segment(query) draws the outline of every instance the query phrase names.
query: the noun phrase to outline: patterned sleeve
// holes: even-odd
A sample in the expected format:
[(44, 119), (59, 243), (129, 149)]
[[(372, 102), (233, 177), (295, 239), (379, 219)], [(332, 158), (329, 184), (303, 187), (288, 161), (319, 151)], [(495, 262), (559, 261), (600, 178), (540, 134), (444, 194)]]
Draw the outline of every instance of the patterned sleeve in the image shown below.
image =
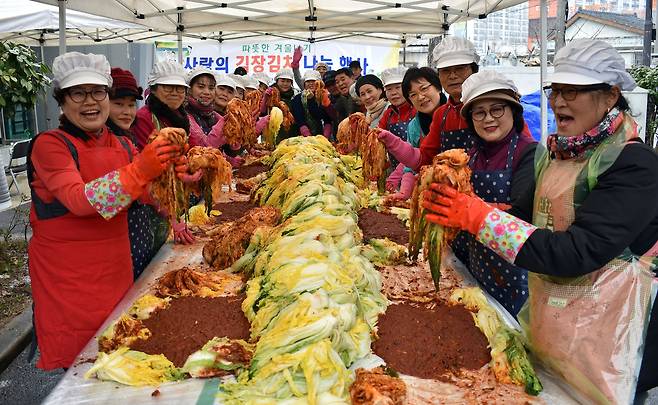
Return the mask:
[(495, 252), (510, 263), (514, 263), (519, 252), (528, 238), (538, 228), (532, 225), (498, 209), (494, 209), (486, 217), (476, 237), (477, 240)]

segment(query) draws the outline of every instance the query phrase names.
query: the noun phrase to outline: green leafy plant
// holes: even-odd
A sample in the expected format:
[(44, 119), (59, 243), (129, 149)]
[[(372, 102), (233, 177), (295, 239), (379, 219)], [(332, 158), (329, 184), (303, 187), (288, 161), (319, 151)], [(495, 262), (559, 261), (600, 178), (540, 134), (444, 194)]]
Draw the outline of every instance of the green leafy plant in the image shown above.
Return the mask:
[(16, 105), (22, 105), (28, 108), (34, 106), (40, 93), (45, 90), (50, 81), (47, 75), (50, 72), (47, 66), (37, 61), (35, 53), (28, 47), (24, 45), (7, 42), (0, 42), (0, 108), (4, 109), (6, 115), (13, 116)]
[(654, 142), (654, 137), (658, 129), (658, 67), (653, 68), (645, 66), (633, 66), (629, 71), (635, 80), (638, 86), (648, 90), (649, 94), (649, 98), (647, 108), (647, 126), (646, 130), (647, 142), (652, 146)]

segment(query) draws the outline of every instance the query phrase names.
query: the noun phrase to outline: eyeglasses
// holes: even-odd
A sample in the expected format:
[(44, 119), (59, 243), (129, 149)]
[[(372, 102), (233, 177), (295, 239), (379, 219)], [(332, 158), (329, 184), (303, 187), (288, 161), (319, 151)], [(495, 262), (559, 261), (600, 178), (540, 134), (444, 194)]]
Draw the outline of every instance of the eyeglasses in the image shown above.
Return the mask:
[(87, 97), (87, 95), (91, 95), (92, 99), (96, 101), (102, 101), (106, 99), (108, 95), (108, 88), (95, 88), (90, 91), (85, 90), (80, 88), (69, 89), (67, 92), (71, 100), (76, 103), (82, 103)]
[(556, 89), (551, 88), (553, 87), (544, 87), (543, 89), (546, 96), (549, 100), (553, 100), (557, 98), (559, 93), (565, 101), (573, 101), (577, 98), (578, 94), (588, 92), (603, 90), (609, 90), (611, 86), (607, 84), (599, 84), (585, 87), (567, 87)]
[(462, 64), (464, 65), (457, 65), (441, 68), (438, 69), (439, 73), (449, 76), (454, 73), (455, 74), (459, 76), (462, 76), (470, 72), (471, 72), (471, 65), (467, 64)]
[(492, 118), (498, 118), (502, 117), (505, 113), (505, 108), (509, 106), (506, 104), (496, 104), (491, 107), (488, 111), (483, 109), (477, 110), (471, 112), (471, 116), (474, 121), (481, 121), (485, 119), (488, 113)]
[(420, 96), (421, 95), (426, 96), (430, 91), (433, 86), (434, 85), (428, 84), (427, 85), (421, 86), (418, 90), (418, 92), (410, 93), (409, 94), (409, 99), (412, 100), (416, 101)]
[(186, 87), (185, 86), (177, 85), (161, 84), (157, 86), (160, 86), (164, 92), (169, 93), (176, 93), (180, 94), (185, 93), (186, 89)]

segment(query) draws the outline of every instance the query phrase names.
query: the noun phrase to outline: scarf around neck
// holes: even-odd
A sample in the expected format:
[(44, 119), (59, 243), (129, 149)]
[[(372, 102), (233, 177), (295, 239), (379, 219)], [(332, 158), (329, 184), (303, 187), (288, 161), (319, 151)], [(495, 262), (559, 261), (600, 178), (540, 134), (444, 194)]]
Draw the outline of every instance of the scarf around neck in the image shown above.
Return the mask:
[(597, 146), (616, 131), (622, 123), (624, 119), (624, 113), (613, 107), (607, 114), (598, 125), (583, 134), (575, 136), (561, 136), (557, 134), (552, 134), (547, 137), (547, 145), (552, 155), (558, 159), (565, 160), (580, 157)]
[(150, 94), (146, 101), (146, 103), (149, 107), (152, 113), (159, 119), (163, 119), (169, 122), (174, 127), (184, 129), (188, 135), (190, 126), (187, 114), (182, 105), (176, 110), (172, 110), (165, 104), (152, 94)]
[(384, 98), (382, 98), (368, 108), (367, 109), (367, 117), (369, 117), (373, 120), (380, 116), (388, 105), (388, 101)]
[(192, 116), (199, 125), (201, 126), (205, 133), (208, 133), (217, 120), (215, 115), (214, 106), (214, 102), (208, 105), (204, 105), (192, 97), (190, 96), (187, 101), (187, 110)]

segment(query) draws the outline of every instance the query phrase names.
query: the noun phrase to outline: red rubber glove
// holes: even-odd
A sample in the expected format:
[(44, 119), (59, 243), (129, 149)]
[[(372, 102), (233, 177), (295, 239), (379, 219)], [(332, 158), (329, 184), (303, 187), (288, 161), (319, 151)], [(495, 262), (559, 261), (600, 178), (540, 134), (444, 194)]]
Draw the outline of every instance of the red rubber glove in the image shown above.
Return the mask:
[(303, 125), (298, 129), (300, 130), (300, 134), (305, 137), (311, 136), (311, 132), (309, 128), (307, 126)]
[(303, 47), (299, 46), (294, 49), (293, 58), (291, 63), (291, 67), (294, 69), (298, 69), (300, 65), (299, 63), (302, 57), (302, 48)]
[(171, 145), (169, 141), (161, 140), (156, 140), (151, 143), (147, 144), (141, 152), (135, 157), (131, 163), (125, 166), (120, 169), (120, 179), (123, 187), (128, 191), (132, 198), (138, 198), (142, 193), (147, 184), (161, 175), (174, 159), (180, 156), (181, 150), (179, 146)]
[(478, 197), (474, 196), (470, 196), (459, 192), (453, 188), (444, 184), (432, 183), (424, 195), (423, 207), (432, 213), (425, 216), (427, 221), (445, 226), (467, 231), (476, 236), (487, 216), (494, 208), (490, 206)]
[(181, 244), (191, 244), (195, 242), (195, 238), (188, 228), (186, 222), (181, 222), (175, 221), (172, 222), (172, 226), (174, 237), (174, 242)]

